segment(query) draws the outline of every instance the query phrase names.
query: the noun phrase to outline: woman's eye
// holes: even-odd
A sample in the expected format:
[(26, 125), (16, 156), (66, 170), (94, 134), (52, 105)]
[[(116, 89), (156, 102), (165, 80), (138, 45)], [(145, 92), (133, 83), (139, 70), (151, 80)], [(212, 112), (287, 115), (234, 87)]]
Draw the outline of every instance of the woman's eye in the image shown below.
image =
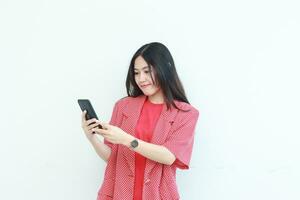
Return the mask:
[(145, 71), (146, 74), (150, 72), (149, 71)]
[(137, 75), (138, 73), (139, 72), (134, 72), (134, 75)]

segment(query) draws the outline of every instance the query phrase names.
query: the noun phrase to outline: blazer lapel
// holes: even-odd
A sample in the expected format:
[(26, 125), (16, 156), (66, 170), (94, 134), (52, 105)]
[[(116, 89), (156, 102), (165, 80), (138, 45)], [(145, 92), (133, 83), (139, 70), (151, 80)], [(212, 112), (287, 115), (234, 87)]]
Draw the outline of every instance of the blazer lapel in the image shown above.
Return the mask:
[[(158, 120), (150, 143), (160, 145), (162, 145), (166, 140), (171, 127), (177, 114), (178, 110), (172, 107), (170, 110), (167, 110), (166, 104), (164, 104), (161, 114)], [(137, 124), (138, 120), (140, 116), (141, 110), (146, 99), (146, 96), (139, 96), (130, 101), (124, 110), (123, 113), (122, 129), (129, 134), (135, 136), (135, 128)], [(122, 152), (123, 156), (124, 156), (128, 166), (133, 174), (135, 173), (135, 152), (124, 146), (119, 146), (123, 149)], [(157, 162), (147, 159), (146, 162), (145, 173), (144, 180), (148, 179), (151, 171)], [(175, 101), (175, 102), (177, 106), (177, 102)]]
[[(146, 100), (146, 96), (138, 96), (140, 97), (133, 98), (133, 100), (129, 102), (125, 109), (124, 108), (123, 114), (122, 129), (129, 134), (135, 136), (135, 128), (137, 124), (141, 111), (143, 105), (145, 100)], [(135, 173), (135, 152), (124, 146), (120, 147), (123, 149), (122, 153), (126, 160), (128, 166), (133, 174)]]
[[(177, 114), (178, 110), (172, 107), (170, 110), (167, 110), (167, 108), (166, 104), (164, 104), (160, 117), (157, 122), (156, 126), (154, 130), (151, 142), (153, 144), (161, 145), (166, 141), (168, 134)], [(145, 175), (144, 177), (146, 181), (147, 180), (151, 171), (153, 168), (157, 163), (156, 161), (153, 161), (149, 159), (146, 160)]]

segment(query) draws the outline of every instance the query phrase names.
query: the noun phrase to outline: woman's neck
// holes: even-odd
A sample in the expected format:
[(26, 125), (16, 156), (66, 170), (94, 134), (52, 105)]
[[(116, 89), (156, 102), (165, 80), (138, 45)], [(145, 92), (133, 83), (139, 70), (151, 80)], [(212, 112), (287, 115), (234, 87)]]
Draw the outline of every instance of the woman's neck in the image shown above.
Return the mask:
[(148, 96), (148, 100), (152, 103), (156, 104), (160, 104), (164, 103), (164, 98), (162, 94), (161, 90), (156, 93), (150, 96)]

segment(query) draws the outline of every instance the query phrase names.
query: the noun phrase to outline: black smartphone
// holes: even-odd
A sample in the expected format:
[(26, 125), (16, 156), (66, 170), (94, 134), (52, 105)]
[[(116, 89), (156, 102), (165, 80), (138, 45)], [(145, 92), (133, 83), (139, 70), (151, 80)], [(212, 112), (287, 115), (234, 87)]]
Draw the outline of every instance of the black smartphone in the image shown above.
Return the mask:
[[(78, 99), (78, 103), (82, 111), (86, 110), (87, 111), (86, 116), (86, 120), (92, 119), (95, 118), (98, 120), (99, 120), (96, 114), (96, 112), (95, 112), (91, 103), (88, 99)], [(97, 126), (101, 129), (102, 129), (102, 126), (101, 125)], [(92, 124), (95, 123), (94, 121)]]

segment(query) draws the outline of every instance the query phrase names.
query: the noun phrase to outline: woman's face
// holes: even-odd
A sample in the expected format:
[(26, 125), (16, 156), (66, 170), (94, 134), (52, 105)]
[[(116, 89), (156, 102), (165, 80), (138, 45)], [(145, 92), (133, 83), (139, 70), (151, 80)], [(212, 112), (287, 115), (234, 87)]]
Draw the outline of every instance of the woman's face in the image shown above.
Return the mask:
[(151, 78), (151, 75), (153, 78), (155, 82), (155, 75), (153, 70), (141, 56), (138, 56), (135, 61), (134, 66), (134, 68), (135, 80), (138, 86), (146, 96), (152, 96), (156, 94), (160, 91), (160, 88), (154, 84)]

